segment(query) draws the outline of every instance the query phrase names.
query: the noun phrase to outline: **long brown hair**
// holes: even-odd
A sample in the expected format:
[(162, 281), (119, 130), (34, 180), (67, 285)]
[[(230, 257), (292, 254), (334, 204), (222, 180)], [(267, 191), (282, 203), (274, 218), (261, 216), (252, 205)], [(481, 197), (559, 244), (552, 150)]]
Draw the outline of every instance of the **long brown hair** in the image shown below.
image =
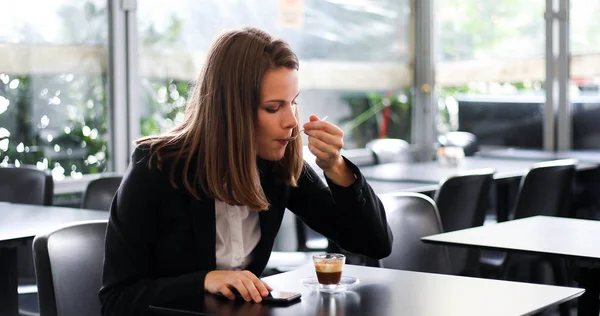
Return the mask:
[[(169, 161), (171, 186), (177, 187), (176, 181), (177, 173), (181, 172), (181, 182), (187, 191), (197, 199), (203, 195), (223, 201), (231, 205), (246, 205), (253, 209), (268, 210), (269, 204), (261, 186), (259, 172), (257, 166), (257, 154), (255, 134), (257, 115), (259, 107), (262, 79), (267, 71), (281, 67), (297, 70), (299, 66), (298, 59), (286, 42), (275, 38), (257, 28), (244, 28), (223, 33), (212, 45), (187, 105), (184, 120), (166, 134), (141, 138), (135, 143), (149, 145), (151, 149), (149, 164), (162, 170), (164, 163)], [(274, 164), (273, 169), (280, 180), (295, 187), (303, 166), (301, 141), (299, 136), (296, 141), (289, 143), (281, 160)], [(297, 125), (292, 131), (292, 135), (298, 135), (299, 129)]]

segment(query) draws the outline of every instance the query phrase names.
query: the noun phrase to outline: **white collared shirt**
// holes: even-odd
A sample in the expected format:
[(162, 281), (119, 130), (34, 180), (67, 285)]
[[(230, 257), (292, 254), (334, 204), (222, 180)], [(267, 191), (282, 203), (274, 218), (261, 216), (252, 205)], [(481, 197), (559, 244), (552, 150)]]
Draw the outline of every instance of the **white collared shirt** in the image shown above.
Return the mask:
[(244, 270), (252, 261), (252, 252), (257, 245), (261, 237), (260, 222), (258, 212), (250, 209), (246, 206), (241, 206), (229, 205), (224, 202), (215, 199), (216, 235), (216, 270)]

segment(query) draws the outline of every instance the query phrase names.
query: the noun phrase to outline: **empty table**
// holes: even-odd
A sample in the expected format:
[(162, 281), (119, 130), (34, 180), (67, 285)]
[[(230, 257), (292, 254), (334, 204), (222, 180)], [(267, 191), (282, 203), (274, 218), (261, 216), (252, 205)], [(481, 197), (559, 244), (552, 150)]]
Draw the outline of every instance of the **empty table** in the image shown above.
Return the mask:
[(503, 148), (504, 149), (496, 149), (482, 150), (476, 153), (476, 156), (480, 157), (495, 158), (514, 159), (531, 160), (540, 160), (563, 159), (569, 158), (572, 159), (576, 159), (581, 162), (600, 164), (600, 150), (582, 150), (560, 151), (556, 152), (531, 149)]
[[(479, 248), (559, 257), (564, 258), (600, 262), (600, 247), (598, 243), (600, 239), (600, 221), (542, 216), (532, 217), (472, 228), (435, 235), (422, 238), (424, 242), (455, 246), (474, 247)], [(592, 299), (598, 299), (598, 293), (587, 291), (583, 298), (584, 302), (590, 295)]]
[[(535, 161), (495, 158), (473, 157), (465, 157), (464, 162), (457, 166), (445, 166), (435, 161), (408, 163), (391, 163), (362, 167), (361, 171), (365, 177), (370, 181), (404, 181), (430, 183), (436, 183), (448, 177), (455, 176), (468, 171), (472, 171), (485, 168), (491, 168), (495, 170), (494, 178), (496, 181), (497, 209), (497, 221), (504, 221), (508, 218), (509, 208), (512, 199), (511, 192), (515, 193), (518, 188), (518, 182), (521, 177), (527, 173), (534, 163), (545, 161), (543, 160)], [(597, 168), (596, 165), (588, 163), (578, 163), (576, 167), (578, 171), (593, 170)]]
[(305, 288), (300, 282), (302, 278), (315, 276), (314, 267), (308, 266), (289, 272), (268, 277), (263, 280), (276, 290), (298, 292), (302, 293), (301, 301), (292, 305), (275, 307), (264, 303), (260, 304), (241, 302), (234, 302), (216, 298), (209, 294), (199, 298), (150, 308), (162, 314), (173, 314), (163, 308), (188, 310), (190, 315), (206, 314), (249, 315), (383, 315), (513, 315), (530, 314), (577, 297), (583, 293), (582, 289), (473, 278), (358, 266), (346, 265), (343, 275), (357, 277), (361, 283), (345, 293), (331, 294), (319, 293)]
[[(491, 168), (495, 170), (494, 179), (498, 180), (516, 178), (523, 176), (532, 166), (536, 162), (548, 161), (548, 159), (542, 159), (534, 161), (497, 158), (471, 157), (465, 157), (464, 162), (457, 166), (446, 166), (442, 165), (436, 161), (410, 163), (391, 163), (362, 167), (361, 171), (368, 180), (391, 181), (438, 182), (448, 177), (457, 175), (467, 171), (486, 168)], [(578, 170), (590, 169), (596, 167), (588, 163), (581, 163), (576, 166)]]
[[(380, 194), (387, 193), (407, 191), (410, 192), (417, 192), (422, 193), (435, 192), (438, 187), (438, 182), (416, 181), (382, 181), (370, 179), (367, 179), (368, 184), (370, 185), (376, 194)], [(323, 183), (327, 185), (326, 179), (322, 175), (321, 179)]]
[(16, 204), (0, 202), (0, 296), (2, 300), (0, 307), (0, 316), (11, 316), (18, 315), (17, 273), (17, 248), (23, 240), (32, 239), (35, 235), (55, 229), (70, 223), (91, 220), (106, 220), (109, 212), (84, 210), (72, 208)]

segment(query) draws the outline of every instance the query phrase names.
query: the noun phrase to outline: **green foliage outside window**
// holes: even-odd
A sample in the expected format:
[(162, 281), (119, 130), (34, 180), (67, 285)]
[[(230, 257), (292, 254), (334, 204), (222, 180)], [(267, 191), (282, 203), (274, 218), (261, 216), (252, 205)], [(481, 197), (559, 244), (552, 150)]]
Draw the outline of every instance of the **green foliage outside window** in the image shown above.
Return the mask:
[[(398, 138), (410, 141), (411, 136), (412, 116), (412, 97), (409, 89), (384, 93), (372, 92), (364, 94), (348, 95), (341, 97), (350, 109), (350, 115), (344, 118), (340, 121), (346, 133), (350, 133), (354, 147), (364, 147), (368, 141), (381, 137), (392, 138)], [(385, 119), (384, 108), (389, 107), (388, 129), (385, 135), (381, 135), (382, 126)]]
[(179, 80), (160, 79), (152, 80), (144, 80), (143, 89), (143, 102), (146, 106), (149, 114), (143, 115), (140, 121), (141, 131), (141, 135), (145, 136), (162, 133), (166, 131), (183, 119), (188, 94), (191, 90), (187, 81)]
[(43, 75), (16, 76), (8, 74), (0, 74), (0, 100), (6, 104), (5, 110), (0, 113), (0, 162), (4, 165), (12, 164), (19, 165), (35, 165), (40, 169), (52, 169), (54, 177), (69, 176), (79, 177), (83, 174), (103, 172), (106, 168), (108, 159), (107, 141), (105, 76)]

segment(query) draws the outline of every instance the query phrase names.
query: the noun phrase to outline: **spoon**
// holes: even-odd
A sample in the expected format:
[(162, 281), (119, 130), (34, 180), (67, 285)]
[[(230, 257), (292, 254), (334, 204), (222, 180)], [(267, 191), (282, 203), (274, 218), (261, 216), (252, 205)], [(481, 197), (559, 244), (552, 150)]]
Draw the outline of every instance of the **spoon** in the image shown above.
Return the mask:
[[(296, 136), (294, 136), (287, 138), (283, 139), (289, 142), (296, 140), (300, 134), (301, 133), (305, 130), (303, 129), (301, 130), (300, 130)], [(319, 120), (325, 122), (328, 117), (329, 116), (325, 116), (322, 120)]]

